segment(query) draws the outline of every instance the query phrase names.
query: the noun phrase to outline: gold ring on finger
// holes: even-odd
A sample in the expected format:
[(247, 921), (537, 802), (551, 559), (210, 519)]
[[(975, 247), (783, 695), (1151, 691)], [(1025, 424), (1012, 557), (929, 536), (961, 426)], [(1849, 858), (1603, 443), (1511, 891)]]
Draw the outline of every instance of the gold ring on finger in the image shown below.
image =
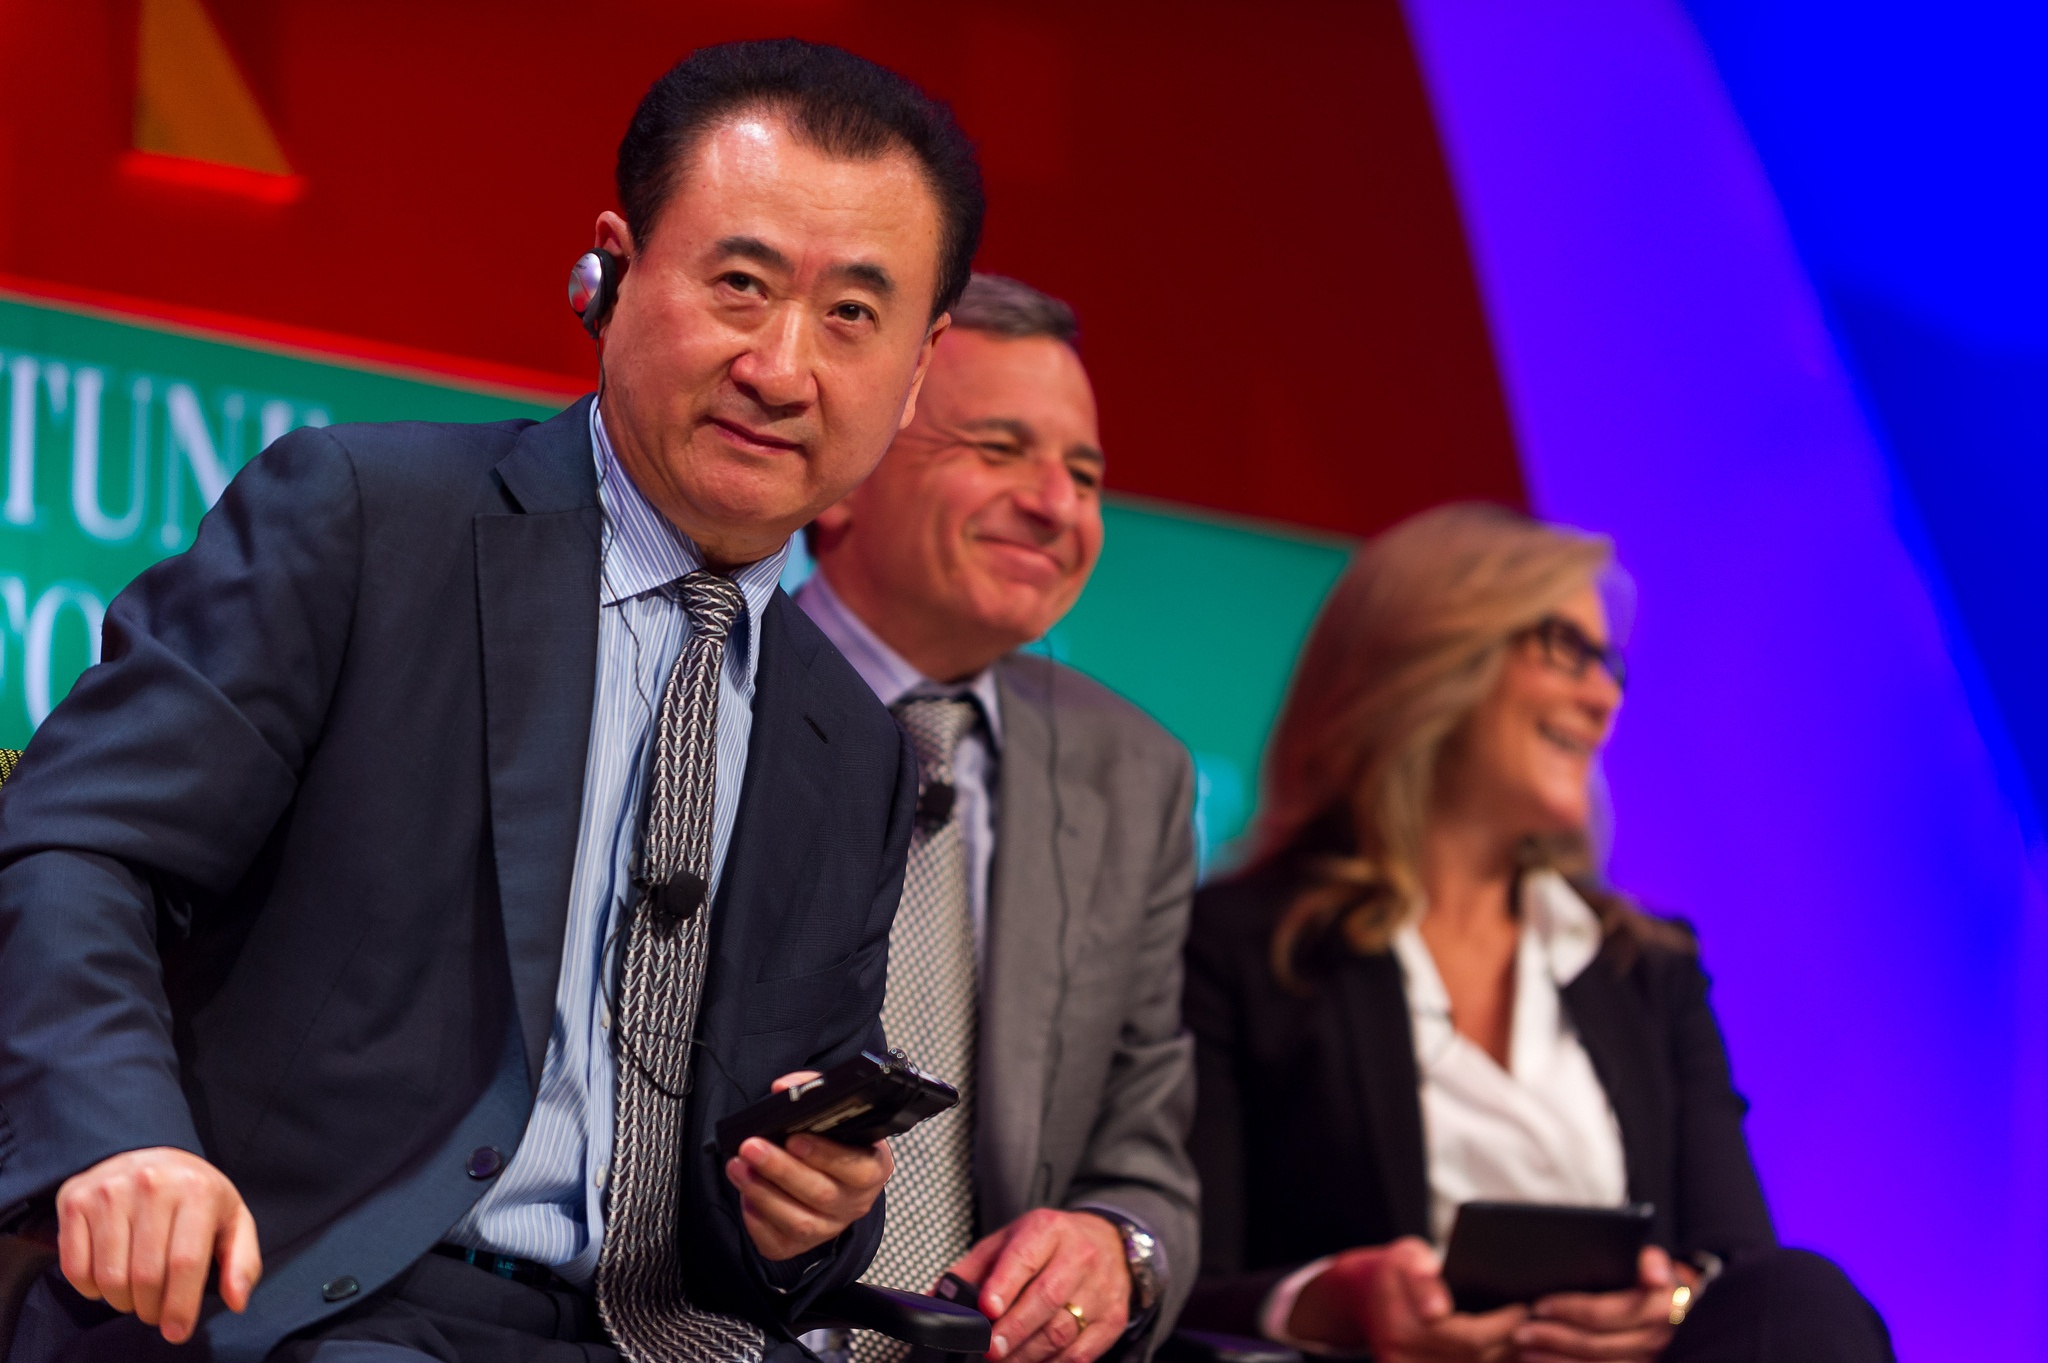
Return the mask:
[(1063, 1309), (1072, 1315), (1081, 1331), (1085, 1332), (1088, 1325), (1087, 1319), (1081, 1307), (1070, 1302), (1064, 1305)]
[(1673, 1326), (1678, 1326), (1686, 1319), (1693, 1299), (1693, 1290), (1689, 1285), (1681, 1284), (1673, 1288), (1668, 1318), (1668, 1323)]

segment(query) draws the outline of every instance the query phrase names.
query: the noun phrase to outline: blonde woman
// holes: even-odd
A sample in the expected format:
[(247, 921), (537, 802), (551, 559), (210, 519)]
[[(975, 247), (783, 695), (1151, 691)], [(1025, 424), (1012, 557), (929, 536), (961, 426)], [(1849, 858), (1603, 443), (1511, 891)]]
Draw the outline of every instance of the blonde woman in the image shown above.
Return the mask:
[[(1382, 1360), (1723, 1359), (1881, 1360), (1892, 1357), (1882, 1322), (1831, 1263), (1776, 1246), (1691, 933), (1640, 912), (1593, 880), (1587, 839), (1591, 767), (1622, 701), (1624, 672), (1596, 586), (1611, 561), (1606, 540), (1562, 531), (1498, 508), (1463, 504), (1419, 514), (1363, 548), (1323, 608), (1273, 740), (1255, 856), (1247, 871), (1198, 894), (1187, 960), (1186, 1019), (1197, 1040), (1199, 1101), (1192, 1147), (1204, 1182), (1204, 1273), (1184, 1323)], [(1436, 1258), (1461, 1202), (1478, 1200), (1590, 1205), (1655, 1204), (1654, 1229), (1635, 1290), (1554, 1298), (1474, 1316), (1453, 1311)]]

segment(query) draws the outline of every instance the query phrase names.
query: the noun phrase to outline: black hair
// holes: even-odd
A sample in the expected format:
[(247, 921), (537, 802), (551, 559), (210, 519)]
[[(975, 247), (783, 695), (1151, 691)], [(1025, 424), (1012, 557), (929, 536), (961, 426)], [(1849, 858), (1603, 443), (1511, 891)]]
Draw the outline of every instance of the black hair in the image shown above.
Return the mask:
[(636, 239), (646, 241), (675, 190), (679, 172), (698, 138), (719, 120), (740, 111), (765, 108), (782, 114), (799, 139), (827, 154), (853, 160), (872, 160), (900, 147), (917, 157), (941, 218), (940, 262), (932, 318), (953, 307), (967, 283), (981, 231), (986, 202), (974, 149), (946, 107), (897, 74), (838, 47), (786, 38), (732, 42), (695, 50), (656, 81), (639, 104), (619, 148), (615, 181), (622, 211)]

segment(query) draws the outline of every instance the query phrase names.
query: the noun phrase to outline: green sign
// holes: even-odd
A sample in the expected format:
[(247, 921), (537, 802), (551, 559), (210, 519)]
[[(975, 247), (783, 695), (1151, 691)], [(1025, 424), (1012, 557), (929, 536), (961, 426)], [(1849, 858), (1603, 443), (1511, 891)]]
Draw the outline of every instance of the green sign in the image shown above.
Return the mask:
[[(0, 294), (0, 438), (4, 438), (4, 497), (0, 497), (0, 746), (19, 747), (97, 654), (105, 604), (143, 568), (189, 545), (198, 521), (245, 462), (286, 431), (304, 425), (400, 419), (480, 421), (553, 415), (560, 399), (479, 389)], [(1112, 499), (1103, 559), (1081, 601), (1040, 647), (1105, 682), (1151, 712), (1194, 752), (1200, 785), (1199, 828), (1208, 860), (1239, 834), (1252, 810), (1260, 754), (1302, 638), (1348, 551), (1342, 542), (1271, 530), (1130, 499)]]
[(189, 545), (198, 520), (244, 464), (277, 437), (298, 426), (397, 418), (468, 421), (551, 415), (560, 405), (460, 388), (0, 295), (0, 439), (4, 439), (4, 498), (0, 498), (0, 746), (19, 747), (97, 654), (105, 604), (144, 567)]
[(1190, 747), (1198, 779), (1197, 830), (1205, 867), (1225, 864), (1254, 807), (1265, 737), (1284, 697), (1297, 654), (1324, 598), (1350, 556), (1348, 541), (1277, 530), (1133, 499), (1115, 499), (1107, 506), (1104, 554), (1079, 603), (1046, 639), (1047, 651), (1096, 677), (1145, 709)]

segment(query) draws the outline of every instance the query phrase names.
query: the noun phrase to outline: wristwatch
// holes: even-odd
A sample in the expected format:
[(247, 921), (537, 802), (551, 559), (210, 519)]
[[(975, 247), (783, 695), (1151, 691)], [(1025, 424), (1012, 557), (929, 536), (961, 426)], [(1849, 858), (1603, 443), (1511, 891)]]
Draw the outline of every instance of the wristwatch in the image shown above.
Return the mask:
[(1160, 1288), (1158, 1242), (1150, 1231), (1132, 1219), (1100, 1207), (1087, 1207), (1079, 1209), (1101, 1217), (1117, 1227), (1123, 1244), (1131, 1285), (1130, 1321), (1135, 1326), (1157, 1306)]

